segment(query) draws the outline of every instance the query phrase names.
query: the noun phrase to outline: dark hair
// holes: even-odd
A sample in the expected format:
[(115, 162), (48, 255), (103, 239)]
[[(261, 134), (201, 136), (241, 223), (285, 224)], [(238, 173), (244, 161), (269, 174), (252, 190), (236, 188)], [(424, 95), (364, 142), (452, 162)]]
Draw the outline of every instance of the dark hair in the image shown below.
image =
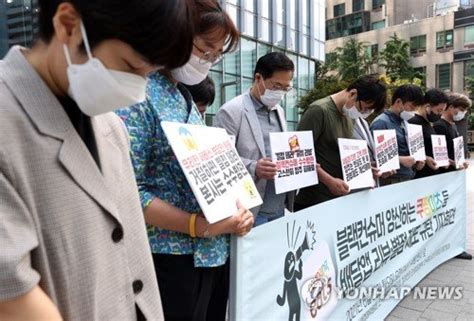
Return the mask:
[(213, 81), (209, 76), (203, 81), (196, 85), (185, 85), (185, 86), (191, 94), (194, 102), (197, 103), (203, 103), (207, 105), (211, 105), (214, 101), (215, 97), (215, 86)]
[(279, 52), (273, 52), (265, 55), (260, 58), (257, 62), (254, 72), (254, 81), (255, 79), (255, 75), (258, 73), (262, 75), (264, 79), (272, 77), (273, 73), (279, 71), (289, 71), (294, 72), (295, 67), (293, 61), (287, 56), (283, 53)]
[(354, 89), (358, 90), (357, 91), (357, 99), (364, 102), (373, 104), (373, 109), (377, 112), (381, 110), (386, 107), (387, 93), (387, 89), (385, 83), (381, 80), (375, 75), (366, 75), (360, 77), (353, 82), (348, 86), (347, 91)]
[(419, 86), (411, 84), (406, 84), (400, 86), (396, 88), (392, 96), (392, 104), (394, 104), (398, 98), (399, 99), (404, 103), (412, 102), (415, 106), (419, 106), (423, 104), (424, 100), (424, 95), (422, 90)]
[(426, 91), (424, 97), (424, 102), (425, 104), (429, 104), (433, 106), (446, 103), (447, 105), (449, 101), (447, 94), (442, 91), (441, 90), (436, 88), (433, 88)]
[(226, 53), (235, 50), (238, 44), (240, 37), (240, 33), (229, 15), (222, 9), (217, 0), (195, 0), (199, 21), (197, 25), (196, 34), (204, 36), (213, 32), (218, 28), (222, 29), (222, 33), (218, 34), (218, 39), (222, 39), (222, 37), (226, 37), (225, 46), (223, 53)]
[(92, 48), (106, 39), (118, 39), (128, 44), (152, 64), (163, 66), (169, 69), (173, 69), (183, 65), (188, 61), (193, 47), (193, 39), (195, 35), (195, 27), (197, 23), (197, 16), (193, 0), (107, 0), (39, 0), (39, 35), (42, 40), (48, 43), (54, 36), (53, 18), (59, 5), (64, 2), (68, 2), (72, 4), (80, 15), (86, 29), (89, 42)]
[(450, 93), (448, 97), (449, 101), (448, 102), (448, 106), (451, 107), (456, 108), (460, 108), (468, 110), (470, 109), (472, 105), (472, 101), (465, 95), (458, 93)]

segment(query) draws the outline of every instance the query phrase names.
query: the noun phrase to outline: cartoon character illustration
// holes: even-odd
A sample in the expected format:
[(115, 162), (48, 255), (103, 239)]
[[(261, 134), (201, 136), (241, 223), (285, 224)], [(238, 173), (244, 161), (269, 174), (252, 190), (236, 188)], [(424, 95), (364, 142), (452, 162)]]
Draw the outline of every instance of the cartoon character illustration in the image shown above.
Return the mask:
[[(276, 299), (278, 305), (282, 306), (288, 301), (289, 313), (289, 321), (299, 321), (301, 312), (301, 301), (299, 291), (298, 283), (297, 281), (302, 279), (303, 273), (303, 262), (301, 258), (304, 251), (310, 249), (308, 242), (308, 236), (306, 233), (302, 243), (295, 251), (291, 250), (294, 249), (297, 242), (301, 227), (297, 230), (296, 238), (294, 238), (294, 232), (295, 222), (293, 222), (293, 229), (291, 235), (291, 247), (290, 245), (289, 226), (287, 223), (287, 238), (290, 249), (285, 258), (284, 269), (284, 278), (283, 293), (281, 296), (279, 293)], [(298, 270), (296, 267), (298, 264)]]
[(257, 196), (255, 189), (253, 186), (252, 182), (251, 182), (247, 180), (243, 182), (243, 185), (249, 196), (252, 199), (256, 198)]
[(283, 292), (283, 296), (277, 295), (277, 303), (281, 306), (283, 306), (287, 300), (288, 301), (289, 311), (289, 321), (300, 321), (300, 314), (301, 306), (297, 280), (301, 280), (302, 276), (302, 260), (299, 260), (298, 272), (296, 269), (296, 258), (293, 252), (288, 252), (285, 259), (284, 274), (285, 279), (284, 283)]
[(183, 127), (180, 127), (178, 131), (182, 142), (188, 151), (197, 150), (198, 148), (197, 142), (195, 140), (190, 131)]
[(297, 135), (294, 135), (289, 138), (288, 142), (290, 149), (290, 151), (294, 152), (300, 150), (299, 140), (298, 139)]

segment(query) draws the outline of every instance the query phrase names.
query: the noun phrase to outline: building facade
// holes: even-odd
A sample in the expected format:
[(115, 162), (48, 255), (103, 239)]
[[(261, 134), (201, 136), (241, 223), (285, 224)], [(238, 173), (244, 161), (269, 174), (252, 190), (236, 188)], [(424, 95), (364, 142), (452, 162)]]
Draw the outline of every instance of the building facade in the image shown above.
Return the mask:
[[(420, 19), (410, 19), (394, 25), (357, 34), (351, 36), (364, 43), (367, 47), (369, 55), (377, 55), (385, 46), (385, 42), (396, 33), (400, 37), (410, 42), (411, 63), (424, 77), (423, 81), (427, 88), (436, 87), (446, 90), (460, 92), (465, 92), (466, 82), (466, 77), (474, 77), (474, 10), (469, 1), (457, 1), (455, 6), (453, 1), (433, 1), (425, 7), (429, 9), (425, 15), (434, 15)], [(338, 47), (342, 46), (349, 37), (342, 37), (326, 41), (326, 52), (331, 53)], [(375, 66), (374, 72), (384, 73), (383, 68)], [(399, 21), (396, 19), (389, 19), (389, 21)]]
[[(268, 52), (277, 51), (285, 52), (295, 63), (294, 94), (288, 95), (282, 103), (285, 110), (289, 128), (295, 129), (299, 115), (296, 105), (298, 99), (314, 86), (314, 77), (316, 65), (316, 61), (323, 61), (325, 52), (325, 0), (221, 0), (222, 7), (227, 11), (242, 33), (241, 41), (236, 51), (225, 56), (223, 60), (213, 67), (210, 74), (216, 85), (216, 99), (214, 103), (208, 110), (206, 121), (210, 125), (219, 107), (226, 102), (250, 88), (253, 80), (253, 72), (257, 59)], [(9, 47), (16, 44), (30, 47), (37, 31), (37, 0), (0, 0), (0, 58), (4, 56)]]

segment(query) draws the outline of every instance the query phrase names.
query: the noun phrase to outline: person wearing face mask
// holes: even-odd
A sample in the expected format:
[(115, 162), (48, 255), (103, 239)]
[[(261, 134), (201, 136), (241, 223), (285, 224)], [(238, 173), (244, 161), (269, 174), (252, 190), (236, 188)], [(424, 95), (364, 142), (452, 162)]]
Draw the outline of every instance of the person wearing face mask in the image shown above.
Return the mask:
[[(194, 32), (194, 6), (183, 0), (165, 0), (91, 1), (85, 0), (53, 1), (39, 0), (39, 38), (32, 48), (13, 47), (0, 64), (0, 232), (0, 320), (163, 320), (161, 302), (132, 167), (129, 158), (128, 139), (120, 120), (112, 111), (126, 104), (137, 103), (145, 98), (146, 75), (161, 66), (176, 68), (185, 64), (191, 51)], [(172, 24), (173, 34), (161, 32)], [(149, 27), (144, 32), (143, 23)]]
[(410, 155), (407, 141), (406, 122), (415, 116), (415, 111), (417, 107), (423, 104), (424, 97), (421, 88), (415, 85), (407, 84), (396, 88), (392, 96), (392, 104), (390, 108), (376, 118), (375, 118), (370, 127), (372, 131), (379, 130), (394, 129), (396, 132), (399, 156), (400, 160), (400, 169), (393, 175), (388, 178), (381, 178), (380, 183), (382, 186), (401, 182), (409, 180), (413, 178), (415, 174), (415, 170), (421, 170), (424, 166), (426, 162), (416, 161)]
[(316, 101), (305, 110), (298, 126), (299, 131), (309, 130), (313, 131), (314, 146), (317, 160), (319, 164), (317, 171), (320, 184), (301, 189), (296, 197), (295, 204), (295, 210), (300, 210), (347, 194), (351, 191), (348, 186), (343, 180), (343, 176), (338, 143), (338, 138), (352, 138), (354, 134), (354, 122), (360, 118), (365, 118), (374, 112), (382, 110), (385, 105), (387, 91), (384, 83), (375, 76), (362, 76), (342, 91)]
[(222, 106), (218, 111), (214, 120), (214, 126), (224, 128), (229, 134), (236, 137), (236, 148), (242, 160), (252, 177), (263, 200), (263, 204), (251, 210), (255, 215), (255, 225), (260, 225), (271, 221), (283, 216), (286, 206), (291, 211), (294, 197), (294, 193), (288, 193), (276, 194), (275, 189), (274, 178), (277, 172), (276, 165), (271, 159), (270, 133), (287, 131), (286, 120), (284, 116), (284, 111), (279, 104), (288, 92), (292, 90), (292, 81), (294, 73), (294, 65), (291, 59), (282, 53), (274, 52), (262, 56), (257, 62), (254, 72), (254, 81), (250, 90), (241, 95), (234, 98)]
[[(455, 122), (463, 119), (469, 110), (472, 104), (471, 100), (465, 95), (457, 93), (451, 93), (448, 97), (448, 106), (443, 112), (440, 120), (436, 121), (433, 125), (434, 131), (439, 135), (446, 135), (448, 154), (451, 164), (448, 168), (444, 168), (440, 169), (440, 173), (444, 173), (456, 170), (454, 163), (454, 146), (453, 139), (460, 136), (457, 128)], [(465, 161), (463, 168), (467, 169), (469, 163)]]
[(162, 120), (198, 125), (204, 125), (203, 119), (192, 99), (191, 95), (183, 85), (196, 85), (205, 79), (212, 65), (218, 62), (224, 53), (234, 50), (239, 40), (239, 34), (231, 19), (215, 0), (195, 0), (198, 20), (193, 45), (193, 50), (188, 62), (182, 67), (151, 74), (148, 80), (146, 101), (117, 112), (128, 129), (131, 141), (131, 158), (133, 163), (148, 232), (149, 240), (154, 262), (166, 320), (181, 320), (200, 321), (208, 320), (225, 321), (229, 284), (229, 234), (244, 235), (249, 232), (253, 225), (253, 214), (236, 203), (236, 213), (229, 218), (213, 224), (207, 222), (165, 135), (161, 125)]
[(436, 134), (432, 122), (440, 119), (442, 113), (446, 108), (448, 101), (448, 96), (442, 91), (438, 89), (428, 89), (424, 96), (424, 103), (417, 107), (415, 114), (408, 122), (411, 124), (422, 125), (423, 137), (425, 147), (426, 159), (426, 165), (421, 170), (417, 170), (414, 178), (421, 178), (433, 175), (437, 173), (438, 167), (433, 157), (431, 136)]

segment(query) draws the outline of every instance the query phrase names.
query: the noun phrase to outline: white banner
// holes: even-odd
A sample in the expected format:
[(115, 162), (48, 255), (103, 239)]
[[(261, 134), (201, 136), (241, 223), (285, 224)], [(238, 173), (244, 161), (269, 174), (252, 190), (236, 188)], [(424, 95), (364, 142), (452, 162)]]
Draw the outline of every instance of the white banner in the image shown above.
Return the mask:
[(380, 170), (380, 174), (392, 171), (393, 170), (398, 170), (400, 167), (396, 134), (395, 130), (375, 130), (373, 131), (375, 146), (375, 152), (377, 168)]
[(241, 202), (243, 206), (249, 209), (261, 204), (262, 200), (249, 173), (240, 158), (225, 129), (163, 121), (161, 125), (172, 148), (208, 222), (213, 223), (233, 215), (237, 210), (237, 199)]
[(434, 159), (436, 162), (438, 167), (450, 166), (447, 146), (446, 137), (445, 135), (433, 135), (431, 136), (432, 142)]
[(383, 320), (410, 290), (437, 266), (465, 250), (466, 234), (466, 198), (465, 171), (457, 171), (352, 194), (322, 203), (255, 228), (246, 237), (232, 237), (231, 262), (230, 320), (241, 321), (269, 320), (274, 321), (299, 320)]
[(339, 138), (338, 141), (344, 180), (349, 186), (351, 190), (365, 188), (374, 186), (374, 182), (371, 167), (367, 143), (365, 140), (348, 139)]
[(282, 193), (309, 186), (318, 184), (318, 179), (316, 171), (316, 159), (314, 149), (312, 131), (301, 131), (299, 132), (290, 132), (270, 133), (270, 142), (272, 154), (272, 160), (277, 166), (277, 174), (275, 178), (275, 188), (276, 194)]

